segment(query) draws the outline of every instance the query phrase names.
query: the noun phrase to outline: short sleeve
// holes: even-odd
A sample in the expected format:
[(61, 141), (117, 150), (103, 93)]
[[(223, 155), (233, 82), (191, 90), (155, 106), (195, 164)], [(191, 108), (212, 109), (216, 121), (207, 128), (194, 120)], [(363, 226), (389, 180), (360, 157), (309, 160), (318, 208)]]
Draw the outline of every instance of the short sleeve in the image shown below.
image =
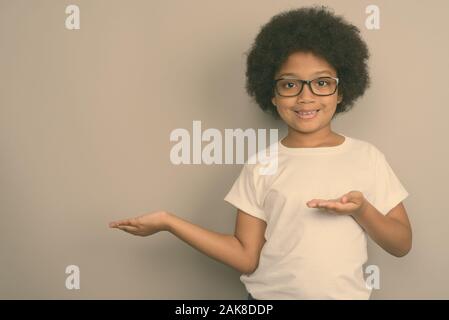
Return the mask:
[(406, 198), (407, 198), (409, 194), (401, 183), (400, 181), (387, 161), (385, 155), (378, 151), (375, 161), (375, 171), (373, 199), (372, 205), (384, 215), (387, 215), (389, 211)]
[(257, 179), (254, 175), (254, 167), (247, 164), (245, 164), (240, 173), (227, 195), (225, 196), (224, 200), (239, 209), (249, 214), (265, 221), (267, 220), (261, 201), (260, 195), (262, 194), (261, 183), (257, 183)]

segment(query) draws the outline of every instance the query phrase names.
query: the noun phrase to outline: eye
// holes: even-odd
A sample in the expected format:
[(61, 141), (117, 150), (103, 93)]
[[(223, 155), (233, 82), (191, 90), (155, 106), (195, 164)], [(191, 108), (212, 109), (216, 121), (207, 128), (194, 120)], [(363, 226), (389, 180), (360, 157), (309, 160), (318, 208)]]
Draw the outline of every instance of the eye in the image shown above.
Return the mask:
[(294, 82), (285, 82), (284, 84), (284, 88), (285, 87), (289, 89), (292, 88), (296, 86), (296, 83)]
[(326, 80), (318, 80), (317, 82), (318, 86), (323, 87), (329, 85), (329, 82)]

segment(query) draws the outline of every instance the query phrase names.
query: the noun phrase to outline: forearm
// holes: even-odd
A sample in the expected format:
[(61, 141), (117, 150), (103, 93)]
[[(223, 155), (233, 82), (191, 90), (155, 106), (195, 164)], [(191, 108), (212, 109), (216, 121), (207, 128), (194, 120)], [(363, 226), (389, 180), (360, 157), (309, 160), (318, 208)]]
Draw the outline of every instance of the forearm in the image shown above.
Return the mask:
[(212, 258), (218, 261), (228, 265), (242, 273), (252, 273), (252, 264), (249, 257), (246, 253), (242, 244), (234, 235), (223, 234), (211, 231), (189, 222), (176, 216), (175, 214), (168, 213), (166, 219), (166, 230), (170, 232), (194, 248)]
[(408, 253), (411, 248), (412, 237), (410, 228), (397, 220), (384, 215), (377, 210), (367, 199), (366, 202), (366, 207), (358, 214), (352, 216), (374, 241), (385, 250), (394, 256), (401, 257)]

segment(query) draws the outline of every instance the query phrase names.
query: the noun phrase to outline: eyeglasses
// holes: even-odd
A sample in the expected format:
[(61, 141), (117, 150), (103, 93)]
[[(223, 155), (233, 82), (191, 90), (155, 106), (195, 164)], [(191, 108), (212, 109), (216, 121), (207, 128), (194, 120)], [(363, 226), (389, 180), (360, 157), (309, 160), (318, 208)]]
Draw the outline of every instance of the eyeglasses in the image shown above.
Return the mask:
[(280, 96), (287, 97), (291, 97), (299, 95), (302, 91), (305, 83), (307, 84), (312, 93), (318, 96), (327, 96), (335, 94), (338, 86), (339, 80), (338, 78), (330, 77), (321, 77), (311, 80), (304, 80), (293, 78), (282, 78), (274, 80), (274, 86), (276, 91)]

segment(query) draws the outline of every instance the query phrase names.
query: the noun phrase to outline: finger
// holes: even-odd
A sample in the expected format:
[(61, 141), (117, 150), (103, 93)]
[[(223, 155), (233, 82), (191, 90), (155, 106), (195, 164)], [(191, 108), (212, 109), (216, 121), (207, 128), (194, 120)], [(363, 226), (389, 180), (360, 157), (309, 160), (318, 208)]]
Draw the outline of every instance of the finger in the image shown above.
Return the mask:
[(345, 214), (350, 213), (350, 212), (355, 209), (353, 207), (354, 205), (350, 203), (333, 202), (322, 207), (337, 213), (341, 213)]
[(341, 197), (341, 202), (343, 203), (352, 202), (352, 201), (354, 198), (354, 194), (351, 192), (349, 192), (345, 194)]
[(337, 201), (324, 201), (320, 203), (319, 202), (318, 207), (321, 208), (331, 210), (339, 212), (343, 210), (344, 210), (344, 204), (341, 203)]
[(114, 221), (110, 223), (111, 228), (112, 227), (116, 227), (122, 224), (124, 224), (122, 223), (126, 220), (116, 220), (118, 221)]
[(321, 208), (326, 208), (328, 205), (328, 203), (324, 201), (319, 201), (312, 203), (311, 207), (312, 205), (312, 207)]
[(113, 221), (109, 223), (109, 227), (114, 228), (116, 228), (119, 224), (120, 226), (120, 221)]
[(363, 195), (360, 191), (351, 191), (344, 195), (344, 196), (347, 200), (347, 202), (352, 202), (357, 203), (358, 201)]
[(131, 226), (118, 226), (117, 228), (126, 232), (130, 233), (134, 233), (138, 231), (138, 228)]
[(135, 226), (135, 224), (133, 219), (123, 219), (125, 220), (120, 220), (113, 223), (115, 227), (116, 226)]
[(307, 205), (310, 207), (317, 207), (319, 203), (326, 201), (323, 199), (313, 199), (309, 201), (308, 200)]
[(353, 197), (352, 197), (348, 195), (344, 195), (341, 199), (341, 201), (339, 201), (343, 204), (346, 204), (352, 202), (353, 202)]

